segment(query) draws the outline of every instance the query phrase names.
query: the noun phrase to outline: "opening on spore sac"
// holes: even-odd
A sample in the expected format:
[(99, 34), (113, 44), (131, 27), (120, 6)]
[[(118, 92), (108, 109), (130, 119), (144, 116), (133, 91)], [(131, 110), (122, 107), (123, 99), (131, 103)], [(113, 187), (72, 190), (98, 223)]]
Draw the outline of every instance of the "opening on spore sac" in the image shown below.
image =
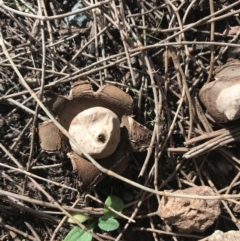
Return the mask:
[(99, 134), (98, 137), (98, 141), (103, 142), (101, 143), (105, 143), (106, 139), (104, 134)]

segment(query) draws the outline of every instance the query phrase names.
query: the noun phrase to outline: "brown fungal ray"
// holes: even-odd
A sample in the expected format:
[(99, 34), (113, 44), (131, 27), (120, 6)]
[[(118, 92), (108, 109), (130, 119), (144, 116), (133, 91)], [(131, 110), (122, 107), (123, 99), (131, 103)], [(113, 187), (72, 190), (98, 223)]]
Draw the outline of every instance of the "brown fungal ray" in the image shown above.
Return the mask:
[(133, 151), (140, 151), (138, 152), (144, 151), (148, 148), (152, 137), (152, 132), (148, 129), (139, 123), (135, 121), (132, 117), (128, 116), (123, 116), (122, 119), (121, 125), (126, 127), (128, 131), (128, 138), (130, 142), (131, 148), (132, 146)]
[(82, 97), (87, 98), (93, 98), (93, 91), (91, 86), (88, 81), (78, 81), (74, 83), (73, 84), (69, 95), (69, 99), (71, 100), (74, 99), (78, 99)]
[(59, 115), (65, 107), (66, 103), (68, 100), (68, 99), (53, 92), (49, 91), (45, 91), (44, 94), (44, 101), (47, 105), (48, 107), (54, 115), (58, 117)]
[(133, 101), (131, 97), (127, 94), (118, 88), (114, 86), (107, 85), (102, 87), (96, 92), (92, 92), (90, 84), (86, 81), (77, 81), (72, 87), (69, 98), (68, 99), (61, 96), (58, 96), (50, 91), (46, 92), (47, 97), (46, 99), (46, 103), (48, 107), (58, 118), (60, 124), (64, 126), (64, 128), (69, 129), (70, 124), (72, 120), (76, 115), (85, 110), (89, 108), (96, 107), (102, 107), (110, 109), (112, 111), (121, 119), (122, 116), (131, 112), (133, 107)]
[[(102, 86), (97, 92), (93, 92), (91, 86), (88, 81), (76, 81), (72, 86), (70, 93), (69, 98), (64, 97), (56, 94), (50, 91), (46, 91), (44, 94), (46, 104), (56, 117), (59, 122), (64, 128), (68, 130), (71, 122), (75, 116), (76, 116), (81, 112), (87, 109), (94, 107), (105, 107), (116, 113), (120, 120), (122, 116), (131, 112), (133, 107), (133, 101), (131, 97), (127, 94), (118, 88), (110, 85)], [(59, 150), (59, 144), (56, 143), (55, 149), (54, 148), (54, 143), (51, 143), (51, 148), (47, 148), (46, 145), (41, 145), (42, 149), (46, 150)], [(68, 139), (64, 136), (62, 136), (64, 142), (68, 143)]]
[[(104, 178), (107, 175), (103, 173), (96, 167), (90, 162), (85, 159), (85, 158), (78, 155), (75, 152), (72, 152), (68, 153), (69, 158), (70, 157), (73, 167), (74, 170), (77, 170), (79, 178), (82, 183), (83, 187), (85, 190), (94, 186)], [(98, 161), (100, 165), (115, 172), (120, 175), (121, 174), (126, 170), (129, 162), (129, 152), (127, 151), (127, 147), (126, 143), (122, 142), (114, 153), (108, 157), (103, 159), (99, 159)]]
[(216, 68), (215, 73), (216, 73), (215, 78), (215, 79), (219, 80), (221, 78), (225, 76), (229, 78), (237, 76), (240, 76), (240, 62), (239, 60), (231, 59), (225, 64)]
[(88, 161), (84, 158), (78, 155), (74, 152), (71, 152), (67, 154), (70, 159), (73, 167), (73, 170), (76, 170), (78, 173), (78, 177), (83, 186), (84, 189), (90, 188), (96, 184), (102, 179), (104, 174), (99, 171), (92, 163)]
[[(129, 115), (132, 113), (133, 105), (133, 101), (130, 95), (127, 94), (117, 87), (112, 85), (104, 85), (106, 86), (102, 86), (95, 94), (95, 97), (96, 99), (104, 101), (108, 105), (107, 109), (108, 108), (112, 110), (114, 112), (120, 117), (124, 114)], [(116, 108), (112, 109), (111, 109), (112, 107), (113, 106)]]
[(105, 85), (99, 88), (98, 92), (93, 92), (91, 88), (91, 85), (86, 81), (77, 81), (72, 87), (72, 88), (69, 99), (75, 99), (88, 98), (95, 99), (95, 105), (93, 106), (98, 106), (108, 108), (120, 117), (125, 114), (131, 114), (133, 107), (133, 101), (131, 97), (127, 94), (117, 87), (112, 85)]
[(52, 151), (67, 150), (68, 148), (65, 141), (64, 140), (64, 136), (61, 132), (52, 121), (48, 121), (43, 123), (38, 126), (38, 130), (40, 141), (40, 145), (42, 149), (48, 151)]
[[(208, 111), (211, 116), (218, 122), (221, 123), (228, 122), (229, 120), (223, 112), (224, 111), (219, 111), (220, 102), (219, 104), (218, 102), (218, 98), (221, 92), (226, 89), (231, 87), (238, 86), (240, 83), (240, 78), (238, 77), (232, 77), (230, 78), (225, 76), (217, 80), (204, 85), (200, 91), (199, 94), (200, 99)], [(229, 110), (231, 107), (236, 108), (235, 103), (231, 103), (228, 97), (224, 101), (223, 105), (229, 104)], [(238, 111), (233, 118), (232, 120), (236, 119), (240, 117), (240, 113)]]

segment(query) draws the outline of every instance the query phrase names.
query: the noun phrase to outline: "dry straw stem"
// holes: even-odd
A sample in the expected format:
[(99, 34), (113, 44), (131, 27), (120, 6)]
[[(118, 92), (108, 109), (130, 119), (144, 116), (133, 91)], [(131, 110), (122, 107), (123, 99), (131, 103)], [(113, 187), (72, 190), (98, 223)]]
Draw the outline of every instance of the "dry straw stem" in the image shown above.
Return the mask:
[(38, 179), (42, 180), (48, 183), (51, 183), (55, 185), (59, 186), (63, 188), (69, 189), (77, 192), (77, 189), (75, 189), (71, 187), (65, 185), (57, 182), (55, 182), (51, 180), (46, 179), (31, 173), (23, 169), (23, 168), (19, 163), (11, 154), (0, 142), (0, 147), (9, 157), (16, 165), (18, 168), (13, 167), (6, 164), (0, 163), (0, 166), (8, 168), (14, 170), (14, 171), (23, 173), (27, 175), (28, 176), (34, 177)]
[(36, 241), (35, 237), (32, 236), (13, 227), (4, 223), (0, 217), (0, 227), (2, 227), (6, 228), (6, 229), (18, 234), (22, 235), (23, 237), (29, 239), (27, 240), (31, 240)]
[(30, 14), (16, 10), (5, 5), (3, 1), (1, 0), (0, 1), (0, 7), (1, 7), (6, 10), (12, 12), (21, 16), (29, 17), (35, 19), (46, 21), (58, 19), (60, 19), (73, 15), (90, 10), (96, 8), (97, 8), (112, 1), (113, 0), (108, 0), (94, 4), (88, 7), (83, 8), (75, 11), (63, 14), (50, 17), (36, 15)]
[(174, 232), (170, 232), (164, 231), (157, 229), (149, 228), (141, 227), (139, 228), (133, 228), (134, 231), (145, 231), (152, 232), (160, 234), (175, 236), (182, 237), (194, 238), (195, 239), (203, 238), (203, 236), (191, 234), (186, 234)]
[[(0, 143), (1, 146), (0, 146), (4, 151), (12, 160), (16, 165), (19, 168), (14, 168), (10, 166), (0, 163), (1, 166), (9, 167), (10, 169), (14, 169), (20, 172), (24, 172), (27, 176), (37, 188), (38, 189), (48, 198), (50, 202), (54, 203), (56, 207), (60, 209), (67, 217), (72, 218), (76, 224), (77, 224), (84, 230), (89, 233), (95, 238), (100, 241), (103, 241), (98, 236), (91, 232), (81, 223), (74, 217), (69, 213), (56, 201), (35, 181), (36, 180), (32, 178), (33, 176), (35, 177), (43, 180), (43, 178), (36, 176), (31, 173), (26, 172), (28, 171), (23, 170), (23, 166), (9, 153)], [(2, 44), (3, 42), (1, 36), (0, 37), (0, 43)], [(4, 43), (2, 46), (2, 47), (4, 46), (5, 47)], [(49, 182), (53, 182), (48, 180), (47, 180)], [(56, 185), (59, 185), (57, 182)], [(44, 180), (46, 180), (45, 178)]]
[(72, 219), (75, 223), (76, 224), (80, 227), (86, 232), (88, 233), (97, 240), (102, 241), (104, 240), (100, 238), (99, 238), (96, 234), (87, 229), (87, 227), (81, 223), (73, 216), (68, 212), (56, 201), (40, 186), (33, 178), (29, 177), (28, 177), (35, 185), (39, 191), (40, 191), (47, 197), (49, 201), (54, 203), (66, 216)]
[[(239, 5), (240, 1), (236, 1), (236, 2), (227, 6), (220, 10), (215, 12), (192, 24), (186, 25), (187, 26), (182, 26), (183, 29), (178, 32), (175, 33), (164, 40), (165, 41), (169, 40), (181, 34), (195, 26), (202, 25), (200, 24), (206, 23), (210, 23), (218, 20), (223, 19), (229, 16), (232, 16), (240, 12), (240, 9), (231, 11), (230, 13), (226, 14), (222, 14), (222, 13), (232, 9), (233, 7)], [(97, 8), (108, 3), (112, 1), (113, 0), (108, 0), (94, 4), (90, 5), (87, 7), (77, 10), (73, 12), (57, 15), (49, 17), (42, 16), (30, 14), (16, 10), (5, 5), (3, 1), (1, 0), (0, 1), (0, 7), (10, 12), (12, 12), (21, 16), (29, 17), (35, 19), (46, 21), (52, 20), (59, 19), (89, 10), (96, 8)], [(221, 15), (219, 17), (213, 18), (213, 17), (217, 15)]]
[[(238, 228), (239, 229), (240, 229), (240, 225), (238, 221), (232, 213), (232, 212), (228, 206), (227, 202), (225, 200), (221, 200), (222, 203), (225, 208), (230, 216), (232, 221), (233, 221)], [(203, 170), (203, 174), (206, 178), (210, 186), (211, 186), (215, 193), (219, 194), (219, 192), (215, 187), (209, 176), (209, 175), (206, 170)]]
[[(207, 83), (211, 80), (213, 70), (214, 66), (214, 47), (212, 44), (210, 48), (211, 49), (211, 53), (210, 68), (208, 76)], [(215, 24), (215, 23), (213, 20), (211, 23), (210, 40), (212, 43), (214, 40)], [(209, 0), (210, 10), (211, 16), (213, 16), (214, 10), (214, 5), (213, 0)], [(210, 18), (213, 19), (213, 17)]]
[[(78, 145), (74, 139), (69, 134), (66, 129), (63, 128), (50, 113), (40, 100), (36, 94), (28, 85), (12, 60), (8, 52), (4, 43), (3, 36), (1, 30), (0, 37), (0, 43), (2, 47), (4, 53), (8, 59), (12, 66), (16, 74), (18, 75), (20, 82), (27, 90), (39, 105), (46, 114), (53, 122), (65, 136), (69, 138), (70, 141), (76, 145), (80, 152), (82, 152), (86, 158), (90, 161), (102, 172), (110, 176), (114, 177), (135, 187), (148, 192), (162, 196), (171, 197), (185, 198), (196, 199), (203, 199), (207, 200), (216, 199), (229, 199), (229, 198), (233, 199), (240, 198), (240, 194), (232, 195), (205, 196), (193, 195), (175, 194), (164, 191), (157, 191), (139, 184), (121, 176), (109, 170), (104, 168), (92, 158), (80, 147)], [(60, 16), (54, 16), (54, 18), (47, 18), (43, 17), (40, 19), (46, 20), (55, 19)], [(97, 3), (96, 5), (92, 5), (92, 7), (86, 8), (84, 10), (93, 8), (99, 5)], [(0, 1), (0, 6), (5, 8), (6, 7), (3, 3), (3, 1)], [(30, 17), (34, 16), (35, 18), (39, 18), (38, 16), (30, 14)], [(171, 36), (172, 37), (178, 35), (181, 31)], [(110, 1), (105, 1), (100, 4), (104, 4)], [(13, 9), (9, 9), (7, 10), (13, 11)], [(61, 16), (62, 17), (69, 16), (67, 15)], [(65, 214), (69, 216), (70, 213)], [(19, 14), (18, 10), (16, 14)], [(76, 11), (77, 13), (82, 11)], [(20, 13), (24, 15), (26, 13)], [(185, 28), (182, 32), (186, 30)], [(72, 214), (70, 216), (72, 219)]]
[[(55, 237), (58, 231), (62, 226), (67, 219), (67, 216), (63, 217), (63, 218), (54, 231), (51, 237), (51, 240), (49, 241), (54, 241), (55, 239)], [(71, 206), (74, 207), (78, 204), (79, 200), (79, 198), (74, 202), (75, 203)]]
[[(207, 141), (200, 145), (192, 148), (186, 153), (182, 156), (187, 159), (195, 157), (203, 154), (212, 150), (214, 150), (229, 143), (240, 139), (240, 128), (235, 128), (230, 131), (228, 130), (216, 131), (216, 133), (212, 133), (213, 135), (214, 138), (208, 141)], [(212, 134), (210, 133), (209, 133), (209, 135), (203, 135), (203, 138), (210, 137), (208, 136)], [(214, 137), (216, 134), (220, 134), (216, 137)], [(198, 140), (201, 140), (200, 136)], [(195, 142), (197, 139), (198, 138), (195, 138)], [(185, 142), (188, 143), (189, 145), (189, 142)]]
[[(48, 202), (31, 198), (28, 197), (23, 195), (17, 194), (10, 192), (2, 190), (0, 190), (0, 196), (7, 201), (9, 201), (9, 197), (12, 198), (14, 198), (16, 200), (22, 200), (22, 201), (38, 205), (45, 207), (53, 208), (54, 209), (58, 209), (58, 208), (55, 204)], [(86, 214), (98, 216), (102, 216), (103, 215), (103, 211), (101, 210), (94, 210), (94, 208), (76, 208), (64, 205), (61, 207), (70, 212), (78, 212)], [(234, 202), (237, 203), (239, 202)], [(34, 211), (36, 211), (35, 209)]]
[[(44, 89), (64, 83), (76, 80), (80, 78), (81, 77), (86, 76), (89, 74), (95, 73), (99, 71), (121, 63), (122, 62), (126, 61), (127, 57), (124, 57), (104, 66), (99, 67), (95, 68), (94, 67), (99, 65), (105, 61), (109, 61), (109, 60), (117, 58), (125, 54), (123, 53), (118, 53), (120, 54), (113, 55), (101, 60), (74, 72), (71, 75), (62, 73), (63, 77), (58, 80), (48, 84), (44, 86)], [(149, 49), (157, 47), (163, 47), (175, 45), (185, 45), (183, 44), (192, 45), (196, 44), (205, 45), (214, 45), (230, 47), (239, 47), (239, 44), (222, 43), (214, 42), (199, 42), (183, 41), (180, 43), (173, 42), (171, 43), (162, 43), (154, 45), (150, 45), (142, 47), (129, 50), (129, 52), (134, 52), (129, 56), (133, 57), (139, 55), (141, 50), (145, 49)], [(6, 99), (16, 97), (28, 93), (28, 91), (21, 91), (23, 92), (16, 93), (1, 97), (2, 99)], [(30, 67), (26, 67), (19, 65), (14, 65), (20, 68), (26, 68), (28, 69)], [(36, 88), (33, 90), (37, 91), (41, 88)], [(37, 51), (41, 51), (40, 47)], [(148, 96), (148, 100), (153, 101), (149, 98)], [(91, 69), (87, 71), (86, 72), (87, 69)], [(116, 83), (120, 85), (122, 84)], [(135, 91), (137, 90), (132, 90)]]

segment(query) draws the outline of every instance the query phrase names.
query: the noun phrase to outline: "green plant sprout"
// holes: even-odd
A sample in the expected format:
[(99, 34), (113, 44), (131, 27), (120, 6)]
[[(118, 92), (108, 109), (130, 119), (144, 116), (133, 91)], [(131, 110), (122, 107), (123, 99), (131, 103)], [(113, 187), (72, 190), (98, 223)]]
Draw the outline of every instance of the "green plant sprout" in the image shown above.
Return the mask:
[(150, 127), (153, 127), (154, 126), (156, 121), (154, 121), (156, 120), (151, 118), (151, 120), (147, 121), (146, 120), (146, 125)]
[[(89, 231), (93, 232), (94, 229), (97, 225), (101, 230), (106, 231), (111, 231), (116, 230), (119, 226), (119, 222), (115, 219), (118, 215), (107, 208), (110, 207), (116, 211), (118, 212), (122, 212), (124, 205), (123, 201), (119, 198), (116, 196), (112, 195), (107, 197), (104, 204), (104, 211), (103, 209), (104, 214), (103, 216), (96, 220), (94, 220), (85, 225)], [(65, 241), (90, 241), (92, 240), (92, 236), (90, 234), (79, 227), (78, 226), (74, 226), (72, 230), (68, 233), (64, 240)], [(91, 217), (81, 213), (75, 212), (71, 213), (78, 221), (82, 223), (88, 220), (92, 220)], [(68, 219), (68, 222), (73, 223), (75, 222), (71, 219)]]

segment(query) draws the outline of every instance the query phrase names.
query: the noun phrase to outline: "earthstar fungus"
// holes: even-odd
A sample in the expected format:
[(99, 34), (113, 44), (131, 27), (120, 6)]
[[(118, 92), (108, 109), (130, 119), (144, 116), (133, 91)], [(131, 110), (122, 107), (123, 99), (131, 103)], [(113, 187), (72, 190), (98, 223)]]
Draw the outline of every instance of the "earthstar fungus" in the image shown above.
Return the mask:
[(240, 61), (236, 60), (231, 60), (224, 65), (216, 69), (215, 81), (205, 84), (200, 91), (199, 94), (200, 99), (210, 114), (217, 122), (222, 123), (238, 119), (240, 118), (240, 94), (239, 96), (240, 90)]
[[(44, 92), (45, 103), (62, 126), (69, 131), (69, 132), (84, 150), (91, 156), (98, 161), (100, 165), (121, 175), (126, 169), (128, 165), (130, 153), (136, 151), (144, 151), (148, 148), (152, 136), (152, 132), (134, 120), (131, 115), (133, 110), (133, 100), (130, 96), (118, 88), (112, 85), (105, 85), (101, 87), (95, 93), (92, 89), (88, 81), (78, 81), (73, 84), (68, 98), (64, 97), (49, 91)], [(84, 189), (89, 188), (95, 185), (104, 178), (105, 174), (100, 171), (80, 153), (76, 153), (74, 145), (59, 131), (52, 121), (47, 121), (39, 125), (38, 131), (39, 135), (41, 148), (47, 151), (62, 151), (67, 152), (73, 166), (73, 169), (76, 170)]]
[[(79, 113), (72, 121), (69, 128), (69, 132), (72, 136), (83, 149), (92, 157), (97, 159), (101, 159), (107, 157), (113, 153), (116, 149), (119, 143), (120, 139), (120, 122), (116, 114), (110, 110), (106, 108), (100, 107), (93, 107)], [(82, 153), (78, 152), (74, 144), (70, 140), (70, 145), (73, 151), (82, 156)]]

